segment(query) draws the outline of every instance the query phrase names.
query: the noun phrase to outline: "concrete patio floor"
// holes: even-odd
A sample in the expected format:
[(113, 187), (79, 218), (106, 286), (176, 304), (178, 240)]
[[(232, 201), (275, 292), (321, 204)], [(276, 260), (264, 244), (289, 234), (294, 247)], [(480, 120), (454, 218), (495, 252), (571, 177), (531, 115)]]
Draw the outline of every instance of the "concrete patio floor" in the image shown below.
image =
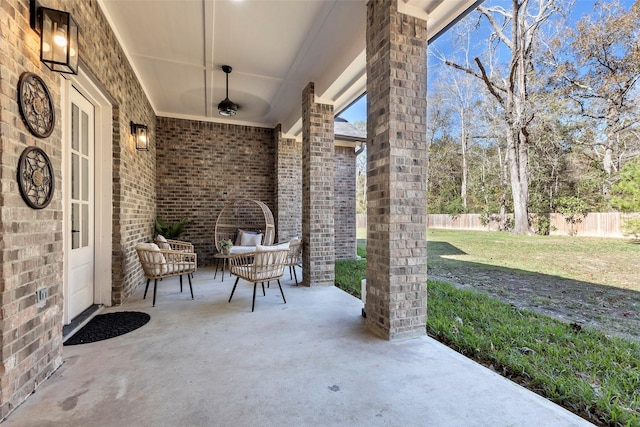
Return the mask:
[(252, 285), (241, 281), (231, 303), (227, 302), (235, 278), (213, 278), (213, 269), (205, 268), (197, 272), (193, 281), (195, 300), (189, 299), (188, 284), (180, 294), (177, 277), (160, 282), (156, 307), (151, 307), (151, 291), (143, 301), (141, 288), (122, 306), (108, 308), (102, 312), (141, 311), (151, 314), (151, 320), (140, 329), (119, 337), (95, 343), (64, 347), (64, 364), (22, 405), (5, 420), (5, 426), (376, 426), (582, 426), (591, 424), (560, 407), (464, 357), (445, 346), (427, 337), (399, 342), (381, 340), (366, 331), (361, 313), (362, 302), (334, 287), (310, 288), (296, 287), (287, 272), (282, 283), (288, 304), (283, 304), (277, 285), (272, 283), (265, 297), (258, 291), (255, 312), (251, 312)]

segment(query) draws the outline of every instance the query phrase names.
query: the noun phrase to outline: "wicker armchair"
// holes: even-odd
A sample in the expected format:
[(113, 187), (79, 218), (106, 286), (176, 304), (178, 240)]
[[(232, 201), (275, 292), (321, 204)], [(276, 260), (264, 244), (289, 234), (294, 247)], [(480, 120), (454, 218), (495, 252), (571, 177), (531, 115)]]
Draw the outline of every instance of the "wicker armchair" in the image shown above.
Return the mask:
[(182, 291), (182, 275), (186, 274), (188, 278), (190, 287), (191, 297), (193, 300), (193, 293), (191, 276), (197, 269), (197, 254), (192, 252), (187, 252), (183, 250), (174, 250), (160, 249), (155, 243), (141, 243), (136, 246), (136, 251), (144, 272), (147, 281), (143, 298), (145, 300), (151, 278), (154, 279), (153, 307), (155, 305), (156, 299), (157, 281), (167, 277), (180, 276), (180, 287)]
[(194, 246), (190, 242), (168, 239), (161, 235), (157, 235), (155, 239), (155, 243), (160, 249), (165, 250), (182, 251), (192, 253), (194, 252)]
[(255, 303), (256, 288), (258, 283), (262, 284), (263, 295), (266, 295), (264, 285), (264, 283), (273, 280), (277, 281), (284, 302), (286, 305), (286, 300), (280, 283), (280, 279), (283, 275), (287, 257), (289, 251), (288, 244), (275, 246), (257, 246), (255, 251), (232, 255), (229, 259), (231, 274), (237, 275), (229, 300), (230, 303), (239, 280), (242, 279), (254, 284), (252, 306), (252, 312), (254, 311)]
[[(289, 242), (290, 244), (289, 251), (287, 255), (286, 261), (286, 265), (289, 267), (290, 277), (291, 278), (295, 277), (295, 282), (297, 287), (299, 285), (296, 271), (295, 267), (299, 265), (302, 254), (302, 240), (294, 239)], [(293, 271), (293, 276), (291, 275)]]
[[(162, 250), (166, 250), (181, 251), (191, 253), (195, 252), (193, 244), (189, 242), (165, 238), (163, 235), (158, 234), (154, 241), (157, 246)], [(183, 292), (182, 283), (181, 283), (180, 291)], [(193, 278), (193, 272), (189, 275)]]

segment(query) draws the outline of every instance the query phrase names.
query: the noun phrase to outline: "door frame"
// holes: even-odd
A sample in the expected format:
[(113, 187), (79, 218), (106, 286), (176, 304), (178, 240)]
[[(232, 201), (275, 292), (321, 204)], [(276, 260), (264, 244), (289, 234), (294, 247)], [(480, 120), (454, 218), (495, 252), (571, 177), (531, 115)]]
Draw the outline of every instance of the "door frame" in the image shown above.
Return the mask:
[[(105, 93), (80, 64), (77, 75), (63, 75), (60, 79), (61, 83), (62, 163), (62, 182), (67, 183), (70, 179), (68, 142), (70, 138), (69, 126), (71, 114), (70, 94), (73, 86), (94, 106), (94, 127), (95, 137), (94, 160), (94, 240), (95, 244), (94, 255), (94, 304), (112, 306), (112, 239), (113, 217), (113, 160), (112, 145), (113, 135), (112, 122), (113, 104)], [(71, 214), (67, 206), (66, 185), (62, 185), (63, 223), (62, 228), (64, 253), (63, 260), (63, 325), (71, 323), (67, 306), (67, 300), (64, 296), (69, 294), (69, 260), (71, 244), (71, 232), (70, 228)]]

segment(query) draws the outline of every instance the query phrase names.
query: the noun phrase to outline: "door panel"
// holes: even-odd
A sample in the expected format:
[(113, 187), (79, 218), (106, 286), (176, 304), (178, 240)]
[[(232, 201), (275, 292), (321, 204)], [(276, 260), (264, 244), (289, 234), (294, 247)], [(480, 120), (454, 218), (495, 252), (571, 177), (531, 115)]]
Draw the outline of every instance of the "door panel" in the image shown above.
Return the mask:
[(68, 311), (68, 318), (72, 319), (94, 303), (95, 282), (94, 213), (94, 107), (76, 90), (72, 88), (71, 95), (70, 139), (69, 144), (70, 187), (66, 204), (70, 212), (70, 234), (69, 279), (68, 293), (65, 297), (66, 307)]

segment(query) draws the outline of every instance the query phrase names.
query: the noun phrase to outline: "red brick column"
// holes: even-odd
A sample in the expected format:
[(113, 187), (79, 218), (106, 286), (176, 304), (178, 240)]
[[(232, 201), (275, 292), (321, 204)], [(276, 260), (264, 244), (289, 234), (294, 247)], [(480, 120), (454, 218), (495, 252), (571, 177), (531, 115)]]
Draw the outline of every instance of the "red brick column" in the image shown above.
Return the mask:
[(368, 96), (367, 183), (368, 222), (367, 239), (367, 273), (366, 324), (369, 329), (385, 339), (394, 340), (426, 335), (426, 39), (426, 22), (397, 12), (397, 0), (375, 0), (368, 3), (367, 49), (367, 92)]
[(303, 137), (302, 150), (303, 182), (302, 199), (303, 269), (303, 285), (308, 286), (322, 285), (327, 286), (334, 286), (335, 239), (334, 224), (334, 119), (333, 106), (315, 102), (314, 83), (309, 83), (303, 91), (302, 102)]

